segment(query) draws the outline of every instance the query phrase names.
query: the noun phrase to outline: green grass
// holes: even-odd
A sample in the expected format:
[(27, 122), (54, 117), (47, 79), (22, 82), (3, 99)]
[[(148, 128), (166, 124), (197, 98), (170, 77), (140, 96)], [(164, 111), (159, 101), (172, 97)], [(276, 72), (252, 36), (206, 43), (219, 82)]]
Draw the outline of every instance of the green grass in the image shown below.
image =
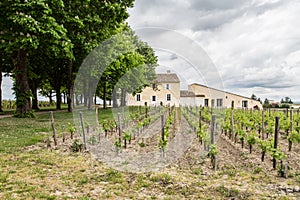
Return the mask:
[[(28, 146), (35, 144), (44, 140), (51, 135), (51, 131), (52, 131), (50, 122), (49, 117), (49, 112), (45, 112), (37, 115), (37, 118), (31, 119), (21, 118), (17, 118), (9, 117), (0, 119), (1, 128), (0, 131), (0, 152), (6, 153), (10, 153), (21, 150), (23, 147)], [(62, 127), (63, 127), (65, 123), (71, 122), (72, 118), (71, 113), (63, 112), (55, 113), (55, 119), (56, 127), (58, 131), (62, 131)]]
[[(22, 150), (22, 148), (41, 142), (52, 136), (52, 130), (50, 120), (50, 115), (49, 111), (45, 110), (43, 112), (39, 113), (36, 118), (31, 119), (21, 118), (5, 117), (7, 118), (0, 118), (0, 153), (10, 153)], [(71, 113), (64, 110), (59, 112), (54, 112), (53, 117), (54, 115), (55, 127), (58, 135), (63, 132), (68, 132), (68, 123), (74, 123), (73, 117), (79, 119), (79, 113), (77, 112)], [(113, 113), (111, 108), (107, 109), (99, 109), (98, 115), (99, 119), (99, 123), (106, 119), (113, 119)], [(95, 111), (93, 110), (91, 111), (83, 111), (83, 116), (86, 123), (91, 123), (95, 121)], [(136, 108), (131, 108), (130, 112), (138, 110), (137, 106)]]

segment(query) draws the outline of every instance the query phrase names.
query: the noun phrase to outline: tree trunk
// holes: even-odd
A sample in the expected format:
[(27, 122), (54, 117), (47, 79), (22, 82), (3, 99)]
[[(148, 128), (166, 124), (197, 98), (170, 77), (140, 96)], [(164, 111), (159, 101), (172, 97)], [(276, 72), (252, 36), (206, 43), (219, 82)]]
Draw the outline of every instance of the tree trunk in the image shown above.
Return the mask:
[(2, 105), (2, 69), (0, 64), (0, 112), (3, 112)]
[(88, 110), (92, 110), (93, 101), (92, 86), (92, 81), (89, 81), (88, 86)]
[(118, 107), (117, 97), (117, 93), (115, 89), (114, 88), (112, 97), (113, 103), (113, 107), (116, 108)]
[(83, 90), (84, 104), (85, 108), (88, 104), (88, 96), (87, 91), (86, 80), (84, 80), (83, 83)]
[(106, 89), (107, 89), (106, 86), (106, 82), (104, 83), (103, 94), (103, 109), (106, 109), (106, 97), (107, 95), (106, 92), (107, 94)]
[(79, 104), (79, 98), (78, 100), (79, 96), (76, 94), (75, 98), (77, 107)]
[(68, 63), (68, 73), (67, 80), (68, 78), (67, 83), (67, 100), (68, 108), (68, 112), (72, 112), (73, 108), (73, 77), (72, 70), (73, 64), (71, 60), (69, 60)]
[(15, 67), (15, 83), (14, 87), (16, 98), (16, 104), (17, 106), (16, 111), (16, 115), (20, 117), (26, 117), (26, 114), (31, 111), (30, 100), (30, 90), (28, 82), (27, 68), (26, 61), (26, 51), (21, 49), (17, 51), (17, 61)]
[(52, 95), (52, 91), (50, 91), (49, 94), (49, 102), (51, 106), (53, 102)]
[(123, 87), (121, 90), (121, 107), (126, 106), (126, 99), (125, 101), (126, 95), (126, 91)]
[(61, 96), (60, 87), (58, 87), (54, 90), (56, 90), (56, 108), (57, 110), (61, 110)]
[(32, 109), (35, 110), (39, 110), (38, 105), (38, 100), (37, 89), (37, 85), (35, 81), (33, 80), (31, 84), (30, 85), (31, 90), (33, 95), (32, 102)]

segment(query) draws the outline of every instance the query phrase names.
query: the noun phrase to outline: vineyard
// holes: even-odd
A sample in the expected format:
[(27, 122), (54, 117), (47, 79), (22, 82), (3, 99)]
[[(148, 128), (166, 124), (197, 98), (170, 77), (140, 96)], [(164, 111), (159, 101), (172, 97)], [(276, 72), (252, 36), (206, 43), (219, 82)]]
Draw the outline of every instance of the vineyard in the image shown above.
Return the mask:
[[(53, 174), (63, 174), (67, 171), (73, 175), (68, 178), (63, 176), (65, 180), (54, 183), (60, 185), (56, 190), (65, 191), (60, 196), (50, 191), (49, 186), (45, 183), (50, 196), (60, 198), (68, 193), (77, 193), (73, 198), (86, 197), (91, 199), (108, 198), (168, 199), (173, 197), (184, 199), (212, 197), (216, 199), (232, 198), (237, 199), (251, 199), (255, 198), (278, 199), (298, 199), (300, 195), (300, 160), (299, 129), (300, 113), (296, 110), (245, 110), (215, 109), (199, 107), (172, 107), (168, 106), (148, 107), (141, 107), (117, 108), (104, 112), (100, 109), (89, 111), (79, 110), (72, 113), (73, 119), (64, 115), (60, 118), (56, 117), (64, 113), (41, 114), (42, 118), (38, 117), (38, 121), (45, 123), (48, 128), (42, 128), (45, 139), (40, 142), (22, 150), (19, 156), (15, 151), (12, 155), (9, 149), (4, 150), (8, 159), (2, 159), (2, 168), (9, 165), (11, 159), (15, 160), (17, 156), (24, 164), (24, 156), (33, 162), (40, 163), (43, 158), (42, 166), (49, 171), (45, 172), (53, 182)], [(8, 195), (12, 192), (4, 193), (12, 184), (19, 170), (11, 166), (15, 172), (0, 176), (2, 183), (0, 193)], [(84, 196), (80, 191), (90, 191), (92, 187), (98, 192)], [(78, 186), (72, 189), (72, 184), (65, 184), (65, 182), (81, 183), (78, 191)], [(5, 146), (8, 140), (3, 137), (1, 145)], [(128, 185), (128, 194), (120, 185)], [(28, 168), (29, 172), (28, 177), (39, 172), (33, 172)], [(36, 155), (29, 159), (28, 154)], [(69, 169), (65, 166), (74, 166)], [(104, 191), (105, 187), (111, 188)], [(75, 160), (81, 160), (78, 164)]]

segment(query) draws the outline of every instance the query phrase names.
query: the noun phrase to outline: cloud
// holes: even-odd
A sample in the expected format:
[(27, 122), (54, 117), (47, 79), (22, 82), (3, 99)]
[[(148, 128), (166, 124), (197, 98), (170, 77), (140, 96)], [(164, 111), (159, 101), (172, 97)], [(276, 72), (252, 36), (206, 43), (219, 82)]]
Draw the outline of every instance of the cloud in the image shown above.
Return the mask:
[(240, 7), (245, 4), (246, 4), (247, 1), (235, 0), (221, 0), (223, 1), (217, 0), (193, 0), (191, 1), (190, 2), (190, 8), (193, 9), (197, 11), (203, 11), (220, 10), (224, 10), (235, 9)]
[[(175, 1), (157, 0), (153, 1), (141, 0), (136, 2), (136, 7), (130, 11), (131, 15), (128, 23), (134, 27), (158, 27), (167, 28), (178, 32), (193, 40), (205, 50), (216, 66), (223, 79), (224, 87), (230, 90), (243, 91), (247, 92), (255, 90), (258, 96), (267, 94), (272, 98), (277, 98), (281, 95), (275, 90), (281, 91), (281, 93), (287, 95), (283, 90), (290, 92), (290, 96), (294, 96), (300, 99), (297, 89), (300, 85), (298, 78), (300, 74), (300, 29), (298, 25), (300, 16), (300, 2), (296, 0), (253, 0), (249, 1), (237, 0), (191, 0)], [(169, 63), (173, 65), (180, 62), (171, 55), (164, 59), (164, 64)], [(269, 93), (265, 90), (273, 91)]]

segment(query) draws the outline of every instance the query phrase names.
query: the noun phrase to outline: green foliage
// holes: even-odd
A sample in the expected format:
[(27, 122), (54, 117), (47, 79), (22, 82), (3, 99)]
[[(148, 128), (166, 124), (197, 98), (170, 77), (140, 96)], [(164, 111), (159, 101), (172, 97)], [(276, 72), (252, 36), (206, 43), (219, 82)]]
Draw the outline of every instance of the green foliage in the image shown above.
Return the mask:
[(259, 148), (263, 151), (261, 152), (265, 152), (270, 148), (271, 148), (274, 142), (273, 139), (269, 140), (264, 140), (258, 139), (258, 144)]
[(286, 158), (287, 155), (283, 152), (277, 148), (275, 150), (274, 146), (272, 146), (268, 148), (268, 151), (270, 155), (271, 156), (277, 160), (281, 160)]
[(110, 130), (111, 129), (111, 125), (110, 127), (108, 120), (104, 120), (102, 123), (102, 125), (105, 132), (106, 130), (106, 132)]
[(241, 141), (244, 141), (246, 137), (246, 131), (242, 130), (244, 129), (239, 128), (235, 130), (236, 133)]
[[(27, 78), (32, 83), (34, 83), (36, 88), (40, 87), (43, 94), (52, 99), (52, 90), (60, 91), (64, 87), (66, 93), (70, 92), (76, 74), (82, 62), (92, 49), (107, 38), (126, 29), (130, 30), (124, 23), (128, 17), (127, 8), (133, 7), (133, 0), (128, 0), (115, 2), (110, 0), (106, 1), (94, 0), (96, 1), (82, 1), (42, 0), (12, 1), (5, 0), (0, 3), (0, 24), (1, 28), (0, 39), (0, 46), (1, 52), (5, 52), (5, 58), (1, 55), (1, 59), (6, 61), (8, 67), (4, 72), (10, 72), (15, 68), (14, 74), (15, 78), (15, 88), (17, 100), (17, 104), (20, 108), (17, 113), (25, 114), (26, 109), (20, 109), (30, 105), (25, 100), (24, 95), (28, 94), (29, 90)], [(150, 64), (155, 57), (153, 51), (150, 47), (150, 53), (141, 53), (136, 56), (136, 53), (128, 56), (129, 60), (133, 60), (132, 65), (137, 66), (146, 60)], [(148, 60), (144, 58), (151, 55), (151, 51), (153, 54), (152, 58)], [(23, 78), (18, 77), (17, 74), (21, 74)], [(56, 101), (59, 109), (60, 102)], [(21, 51), (23, 56), (19, 56)]]
[(212, 157), (218, 154), (218, 152), (216, 144), (212, 144), (209, 146), (209, 150), (208, 155), (210, 157)]
[(167, 140), (165, 139), (166, 140), (159, 139), (159, 141), (158, 145), (159, 149), (166, 149), (167, 144)]
[(249, 135), (248, 135), (246, 140), (249, 145), (253, 145), (256, 144), (257, 140), (257, 137), (255, 132), (253, 131), (251, 131)]
[(260, 174), (258, 173), (262, 172), (262, 168), (260, 167), (256, 167), (253, 172), (253, 174)]
[(293, 143), (300, 143), (300, 134), (295, 130), (293, 131), (292, 131), (290, 135), (288, 137), (288, 141), (292, 142)]
[(75, 126), (71, 123), (68, 123), (68, 129), (71, 134), (73, 134), (76, 130)]
[(290, 120), (288, 119), (284, 119), (286, 120), (281, 120), (280, 124), (280, 128), (286, 131), (286, 132), (289, 131), (290, 127)]
[(200, 140), (200, 141), (204, 142), (202, 141), (205, 141), (208, 136), (207, 127), (203, 125), (204, 126), (200, 129), (198, 126), (197, 130), (197, 134)]
[(70, 147), (73, 153), (74, 152), (81, 152), (83, 149), (83, 144), (79, 139), (75, 139), (74, 141), (73, 139), (73, 142)]
[(216, 192), (217, 191), (223, 196), (228, 198), (229, 197), (238, 197), (239, 193), (240, 192), (236, 189), (233, 189), (225, 187), (223, 184), (219, 186), (216, 188)]
[(142, 137), (142, 142), (139, 143), (140, 148), (141, 147), (145, 147), (144, 139)]
[(127, 141), (131, 140), (131, 136), (132, 137), (130, 133), (125, 132), (123, 135), (123, 139)]
[(120, 139), (117, 139), (114, 144), (116, 145), (114, 146), (118, 149), (122, 148), (120, 147), (122, 146), (120, 141), (118, 140)]
[(28, 111), (24, 113), (19, 113), (15, 112), (13, 116), (17, 118), (36, 118), (36, 116), (34, 110), (29, 110), (31, 111)]

